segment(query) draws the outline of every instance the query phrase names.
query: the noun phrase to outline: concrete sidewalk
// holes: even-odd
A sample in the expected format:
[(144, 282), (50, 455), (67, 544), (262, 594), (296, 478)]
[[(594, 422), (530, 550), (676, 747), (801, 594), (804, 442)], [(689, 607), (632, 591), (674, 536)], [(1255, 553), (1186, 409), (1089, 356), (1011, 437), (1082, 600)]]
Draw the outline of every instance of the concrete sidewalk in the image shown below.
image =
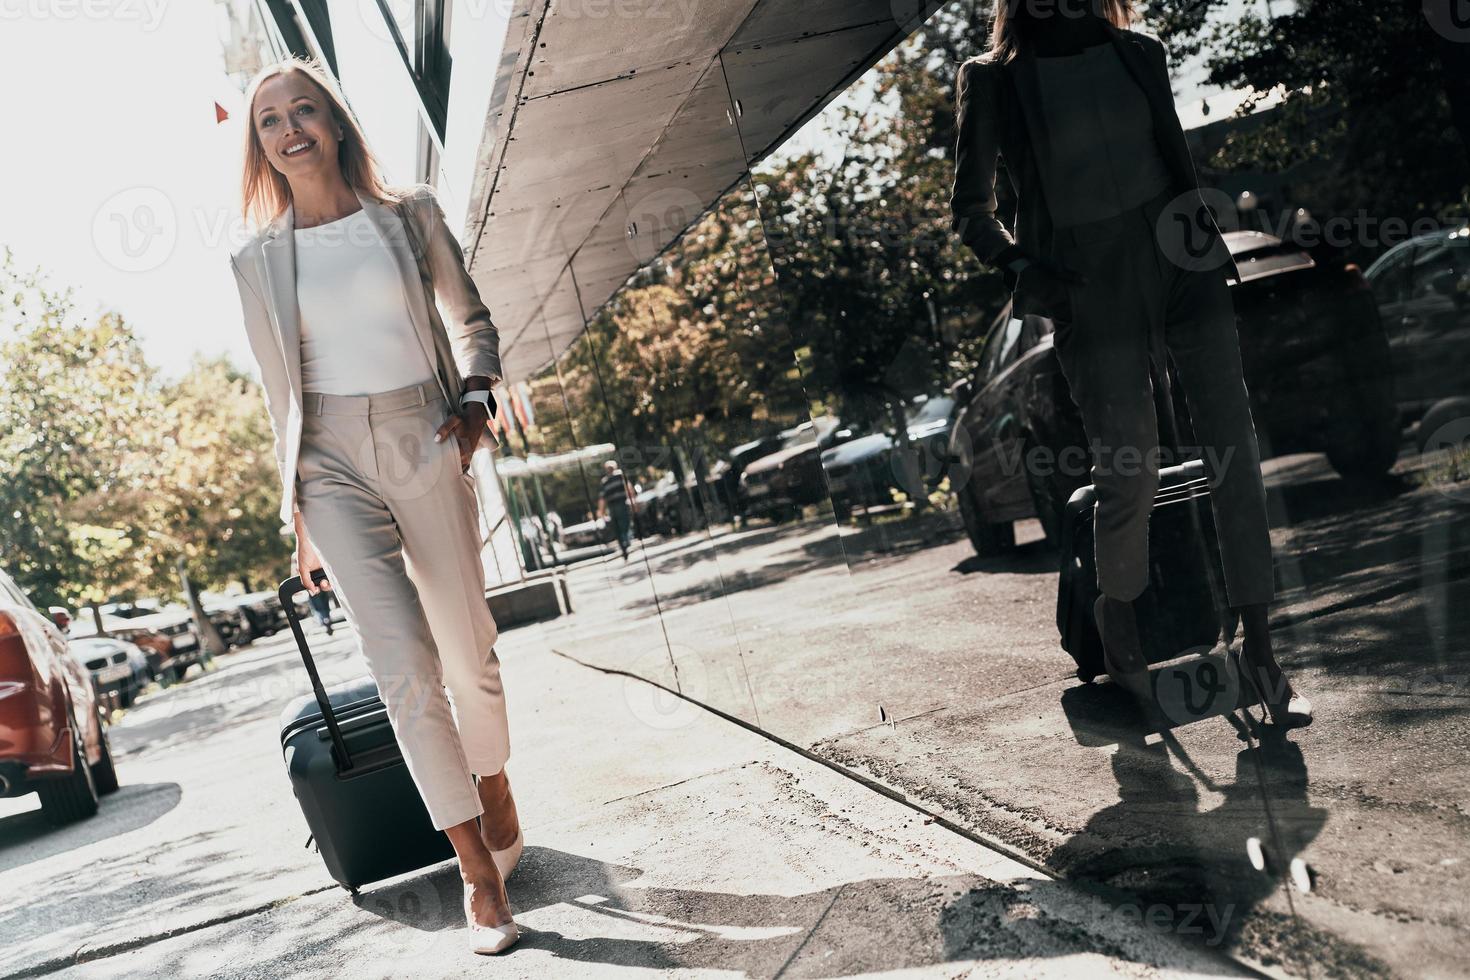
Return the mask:
[[(113, 730), (124, 788), (93, 820), (61, 831), (46, 830), (29, 800), (7, 801), (0, 817), (0, 974), (7, 976), (458, 976), (475, 969), (507, 976), (604, 976), (657, 970), (681, 975), (840, 976), (883, 971), (917, 976), (1231, 974), (1233, 966), (1176, 940), (1191, 924), (1158, 921), (1157, 910), (1111, 908), (926, 820), (921, 814), (751, 732), (640, 682), (591, 670), (531, 645), (535, 634), (511, 632), (500, 645), (513, 717), (513, 777), (529, 845), (509, 891), (525, 938), (510, 955), (492, 960), (463, 952), (458, 878), (451, 864), (364, 890), (357, 902), (331, 883), (315, 853), (301, 847), (307, 833), (282, 770), (274, 715), (302, 675), (285, 634), (225, 660), (219, 672), (147, 699)], [(345, 679), (359, 669), (346, 633), (312, 636), (329, 675)]]

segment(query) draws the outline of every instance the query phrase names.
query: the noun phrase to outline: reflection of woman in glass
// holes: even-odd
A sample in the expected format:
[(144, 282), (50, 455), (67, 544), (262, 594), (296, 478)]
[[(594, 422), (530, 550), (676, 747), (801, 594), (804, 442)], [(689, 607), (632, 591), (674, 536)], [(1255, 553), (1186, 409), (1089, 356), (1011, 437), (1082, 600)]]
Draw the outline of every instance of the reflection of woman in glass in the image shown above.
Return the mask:
[[(436, 198), (428, 188), (386, 188), (363, 134), (319, 67), (290, 59), (262, 70), (249, 86), (243, 191), (244, 214), (265, 226), (232, 256), (249, 342), (260, 369), (282, 483), (281, 520), (295, 522), (295, 570), (314, 594), (312, 572), (322, 568), (356, 632), (410, 772), (434, 825), (452, 840), (464, 882), (466, 912), (474, 951), (494, 954), (518, 939), (503, 881), (519, 856), (522, 839), (504, 768), (510, 747), (493, 620), (485, 602), (480, 530), (468, 462), (487, 426), (489, 389), (500, 377), (497, 331), (471, 280)], [(425, 290), (426, 278), (449, 316), (445, 326)]]
[[(1004, 0), (997, 4), (990, 51), (961, 65), (957, 82), (956, 176), (952, 199), (953, 227), (981, 261), (1001, 269), (1014, 293), (1014, 315), (1039, 314), (1054, 319), (1057, 356), (1093, 448), (1099, 597), (1096, 608), (1110, 677), (1143, 698), (1150, 690), (1131, 603), (1147, 585), (1147, 528), (1158, 481), (1158, 433), (1149, 369), (1167, 343), (1183, 385), (1211, 483), (1213, 508), (1221, 539), (1227, 599), (1243, 623), (1243, 657), (1275, 723), (1293, 728), (1311, 723), (1311, 704), (1296, 694), (1273, 656), (1267, 618), (1274, 580), (1258, 448), (1242, 374), (1233, 308), (1226, 281), (1229, 253), (1205, 207), (1171, 93), (1163, 45), (1152, 37), (1130, 31), (1131, 0), (1059, 0), (1054, 5)], [(996, 218), (996, 159), (1003, 159), (1018, 200), (1013, 234)]]

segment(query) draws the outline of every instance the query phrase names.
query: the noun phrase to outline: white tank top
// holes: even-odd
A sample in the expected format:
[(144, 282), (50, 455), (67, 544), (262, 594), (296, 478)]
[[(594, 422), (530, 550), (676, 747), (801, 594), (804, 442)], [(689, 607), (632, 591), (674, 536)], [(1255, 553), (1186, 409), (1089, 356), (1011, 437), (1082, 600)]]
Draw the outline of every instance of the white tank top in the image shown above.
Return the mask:
[(302, 387), (306, 391), (340, 395), (372, 394), (434, 379), (434, 371), (414, 331), (399, 272), (393, 256), (363, 209), (337, 220), (313, 227), (294, 230), (298, 306), (300, 314)]

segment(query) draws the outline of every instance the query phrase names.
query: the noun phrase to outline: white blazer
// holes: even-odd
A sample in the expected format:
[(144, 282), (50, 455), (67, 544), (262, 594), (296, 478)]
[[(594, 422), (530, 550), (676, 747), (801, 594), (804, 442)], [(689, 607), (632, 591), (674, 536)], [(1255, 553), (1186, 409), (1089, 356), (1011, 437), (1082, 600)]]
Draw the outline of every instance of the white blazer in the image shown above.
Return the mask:
[[(418, 262), (399, 216), (392, 207), (355, 191), (364, 211), (392, 252), (399, 271), (413, 326), (452, 410), (457, 408), (465, 376), (488, 376), (493, 386), (501, 380), (498, 332), (465, 267), (462, 250), (449, 229), (432, 187), (420, 184), (407, 189), (404, 202), (415, 223), (417, 241), (426, 254), (433, 290), (448, 317), (447, 328), (434, 304), (428, 302)], [(299, 308), (297, 304), (293, 209), (289, 204), (285, 211), (230, 256), (241, 299), (245, 330), (259, 369), (275, 441), (274, 452), (282, 483), (281, 521), (292, 522), (303, 413), (301, 372)]]

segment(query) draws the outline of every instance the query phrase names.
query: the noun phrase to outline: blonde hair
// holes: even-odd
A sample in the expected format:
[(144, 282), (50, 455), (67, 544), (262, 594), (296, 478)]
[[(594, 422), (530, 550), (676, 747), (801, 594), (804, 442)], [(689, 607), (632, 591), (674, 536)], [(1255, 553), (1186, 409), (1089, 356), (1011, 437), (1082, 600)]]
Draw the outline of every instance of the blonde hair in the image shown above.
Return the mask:
[[(1029, 43), (1040, 14), (1033, 8), (1036, 0), (996, 0), (987, 60), (1004, 63), (1014, 58), (1025, 44)], [(1079, 2), (1090, 2), (1095, 13), (1119, 29), (1129, 29), (1133, 19), (1133, 0), (1079, 0)], [(1053, 6), (1059, 6), (1066, 0), (1056, 0)], [(1052, 12), (1052, 16), (1065, 15)]]
[(266, 80), (293, 72), (303, 74), (320, 92), (323, 100), (343, 135), (339, 145), (339, 163), (344, 179), (357, 190), (384, 203), (397, 202), (403, 193), (387, 185), (381, 176), (379, 163), (369, 148), (363, 133), (326, 72), (317, 60), (290, 56), (257, 71), (244, 92), (247, 114), (241, 189), (241, 213), (246, 222), (260, 228), (281, 215), (292, 202), (290, 185), (284, 176), (272, 166), (261, 144), (254, 120), (254, 103), (260, 87)]

